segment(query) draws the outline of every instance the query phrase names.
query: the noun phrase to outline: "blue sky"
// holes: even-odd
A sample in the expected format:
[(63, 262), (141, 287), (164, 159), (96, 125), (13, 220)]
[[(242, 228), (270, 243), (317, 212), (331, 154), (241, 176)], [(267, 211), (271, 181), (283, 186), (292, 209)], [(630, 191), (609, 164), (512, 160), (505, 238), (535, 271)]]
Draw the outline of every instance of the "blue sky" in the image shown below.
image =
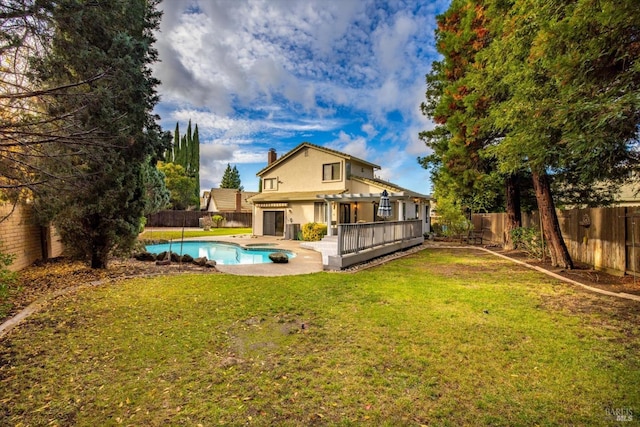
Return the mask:
[(302, 0), (164, 0), (160, 6), (164, 13), (157, 44), (161, 62), (154, 65), (154, 74), (163, 82), (158, 89), (161, 99), (156, 109), (164, 129), (173, 131), (178, 121), (183, 132), (189, 119), (198, 124), (201, 144), (201, 190), (217, 188), (227, 164), (238, 167), (245, 191), (258, 191), (256, 172), (266, 166), (267, 150), (275, 148), (279, 156), (305, 141), (335, 149), (380, 165), (379, 177), (420, 193), (429, 194), (431, 190), (428, 172), (420, 167), (415, 158), (428, 154), (426, 147), (418, 138), (418, 133), (434, 125), (420, 113), (419, 105), (424, 99), (425, 77), (437, 55), (434, 44), (435, 16), (445, 11), (450, 1)]

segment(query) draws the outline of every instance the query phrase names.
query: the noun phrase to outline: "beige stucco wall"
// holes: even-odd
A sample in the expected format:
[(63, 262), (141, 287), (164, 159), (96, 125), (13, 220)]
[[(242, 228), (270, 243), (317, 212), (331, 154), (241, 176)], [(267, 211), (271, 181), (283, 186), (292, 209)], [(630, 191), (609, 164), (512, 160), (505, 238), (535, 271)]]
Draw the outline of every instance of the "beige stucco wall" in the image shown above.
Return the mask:
[(350, 180), (349, 185), (350, 189), (349, 190), (350, 193), (359, 194), (377, 193), (381, 193), (383, 190), (381, 187), (366, 183), (360, 181)]
[(374, 171), (372, 167), (356, 161), (351, 161), (351, 174), (355, 176), (372, 179), (374, 178)]
[[(276, 178), (278, 183), (276, 190), (267, 190), (263, 185), (263, 192), (293, 192), (316, 191), (320, 194), (326, 192), (346, 189), (346, 164), (344, 159), (331, 153), (311, 148), (304, 148), (262, 176), (263, 179)], [(323, 164), (340, 163), (341, 167), (340, 179), (335, 181), (322, 181)], [(351, 172), (359, 176), (373, 178), (373, 169), (359, 163), (352, 163)]]

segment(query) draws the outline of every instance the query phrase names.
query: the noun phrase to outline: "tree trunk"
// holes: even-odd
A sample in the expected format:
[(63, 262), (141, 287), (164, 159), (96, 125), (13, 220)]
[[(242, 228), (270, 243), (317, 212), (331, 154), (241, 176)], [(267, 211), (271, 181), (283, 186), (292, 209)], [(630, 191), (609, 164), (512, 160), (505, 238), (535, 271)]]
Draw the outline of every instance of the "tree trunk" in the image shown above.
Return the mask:
[(514, 246), (511, 235), (512, 230), (521, 227), (521, 214), (520, 195), (519, 176), (516, 174), (512, 174), (507, 177), (505, 182), (506, 186), (506, 214), (507, 218), (505, 230), (505, 243), (504, 247), (506, 250), (510, 250), (514, 249)]
[(562, 236), (554, 204), (551, 193), (550, 184), (548, 176), (545, 172), (540, 173), (532, 171), (533, 184), (535, 192), (538, 208), (541, 218), (543, 233), (550, 250), (552, 266), (556, 266), (568, 269), (573, 269), (573, 263), (570, 256)]
[(108, 261), (108, 250), (106, 245), (102, 245), (94, 243), (92, 246), (91, 255), (91, 269), (106, 269)]

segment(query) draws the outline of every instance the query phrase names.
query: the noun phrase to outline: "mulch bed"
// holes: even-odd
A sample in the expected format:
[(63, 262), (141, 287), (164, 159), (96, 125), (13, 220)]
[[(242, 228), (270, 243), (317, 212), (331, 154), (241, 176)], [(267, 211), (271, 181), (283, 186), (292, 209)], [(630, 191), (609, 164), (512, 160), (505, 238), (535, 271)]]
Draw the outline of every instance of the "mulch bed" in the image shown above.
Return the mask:
[(592, 287), (618, 293), (622, 292), (627, 294), (640, 295), (640, 273), (635, 278), (633, 275), (617, 276), (593, 269), (591, 266), (584, 264), (574, 262), (574, 269), (568, 270), (551, 266), (548, 257), (544, 262), (538, 259), (531, 258), (524, 252), (515, 250), (511, 251), (498, 250), (490, 248), (495, 251), (511, 258), (526, 262), (528, 264), (542, 268), (546, 270), (567, 278)]

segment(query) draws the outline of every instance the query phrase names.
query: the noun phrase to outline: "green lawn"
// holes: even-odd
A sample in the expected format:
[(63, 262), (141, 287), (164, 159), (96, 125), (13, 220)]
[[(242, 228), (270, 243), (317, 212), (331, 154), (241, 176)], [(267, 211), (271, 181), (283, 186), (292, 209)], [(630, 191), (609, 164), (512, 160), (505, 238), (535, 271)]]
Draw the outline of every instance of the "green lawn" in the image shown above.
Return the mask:
[(192, 275), (138, 279), (86, 290), (58, 299), (0, 342), (0, 425), (264, 425), (446, 425), (619, 425), (607, 414), (616, 408), (632, 411), (635, 424), (640, 414), (640, 305), (586, 293), (488, 254), (471, 251), (426, 250), (378, 267), (352, 274), (326, 273), (287, 277), (248, 277), (225, 275)]
[(188, 238), (208, 236), (222, 236), (246, 234), (252, 234), (252, 228), (214, 228), (209, 231), (199, 230), (185, 230), (184, 233), (180, 230), (155, 230), (151, 231), (147, 230), (139, 235), (139, 239), (158, 240), (164, 240), (179, 239), (183, 237)]

